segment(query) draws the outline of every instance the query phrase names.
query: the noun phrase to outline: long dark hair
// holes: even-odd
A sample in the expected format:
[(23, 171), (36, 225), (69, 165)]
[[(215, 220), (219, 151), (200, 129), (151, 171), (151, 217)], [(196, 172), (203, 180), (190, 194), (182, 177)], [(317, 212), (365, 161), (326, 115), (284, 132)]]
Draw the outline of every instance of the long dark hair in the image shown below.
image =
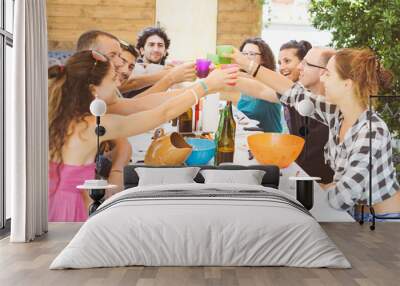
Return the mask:
[(299, 42), (295, 40), (292, 40), (288, 42), (283, 44), (280, 48), (280, 51), (288, 49), (295, 49), (297, 58), (301, 61), (305, 57), (307, 53), (312, 47), (311, 43), (310, 43), (307, 41), (303, 40), (299, 41)]
[(109, 60), (103, 61), (95, 60), (92, 55), (92, 51), (82, 51), (76, 53), (69, 58), (65, 66), (58, 65), (50, 67), (48, 71), (49, 83), (49, 156), (51, 161), (63, 162), (62, 153), (62, 147), (71, 135), (73, 134), (74, 128), (71, 123), (79, 123), (85, 121), (85, 117), (90, 115), (89, 106), (94, 97), (89, 88), (90, 84), (97, 86), (101, 84), (102, 81), (112, 67)]
[(271, 49), (269, 45), (262, 39), (258, 37), (252, 37), (254, 38), (249, 38), (244, 41), (241, 45), (239, 49), (241, 51), (243, 51), (244, 46), (247, 44), (252, 44), (257, 45), (259, 49), (261, 54), (261, 65), (267, 68), (272, 70), (276, 70), (276, 63), (275, 58)]

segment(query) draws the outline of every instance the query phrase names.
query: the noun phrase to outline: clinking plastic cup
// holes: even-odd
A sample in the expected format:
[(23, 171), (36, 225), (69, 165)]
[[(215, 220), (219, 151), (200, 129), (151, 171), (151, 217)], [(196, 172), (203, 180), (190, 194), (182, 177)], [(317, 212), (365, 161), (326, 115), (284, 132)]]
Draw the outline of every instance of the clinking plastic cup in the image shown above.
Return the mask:
[[(239, 67), (238, 66), (237, 64), (221, 64), (220, 67), (222, 69), (227, 69), (235, 67)], [(230, 84), (229, 85), (233, 86), (236, 84)]]
[(231, 64), (231, 59), (229, 58), (223, 57), (224, 54), (232, 54), (233, 52), (233, 46), (231, 45), (220, 45), (216, 47), (216, 51), (218, 56), (219, 56), (219, 63), (222, 64)]
[(205, 59), (197, 59), (196, 62), (196, 67), (197, 75), (199, 78), (203, 78), (207, 77), (210, 70), (211, 60)]
[(211, 62), (215, 65), (219, 65), (220, 63), (220, 59), (218, 55), (216, 54), (208, 53), (207, 55), (207, 59), (211, 61), (213, 61)]

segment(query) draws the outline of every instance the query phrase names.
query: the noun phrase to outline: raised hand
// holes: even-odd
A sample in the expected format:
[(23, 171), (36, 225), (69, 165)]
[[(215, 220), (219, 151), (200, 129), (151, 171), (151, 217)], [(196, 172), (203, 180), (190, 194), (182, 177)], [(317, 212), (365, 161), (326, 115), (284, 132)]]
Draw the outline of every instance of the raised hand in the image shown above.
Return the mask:
[(173, 83), (178, 83), (188, 81), (193, 81), (197, 78), (196, 77), (195, 63), (191, 62), (189, 63), (185, 63), (174, 67), (170, 69), (168, 75), (170, 76)]
[(240, 67), (248, 72), (250, 72), (249, 70), (251, 67), (250, 60), (239, 51), (238, 49), (234, 48), (233, 49), (233, 53), (229, 54), (230, 53), (225, 53), (223, 56), (227, 58), (231, 58), (234, 62), (235, 63), (239, 65)]
[(205, 81), (208, 86), (210, 91), (220, 90), (221, 89), (227, 85), (235, 85), (237, 81), (239, 69), (239, 67), (231, 67), (233, 68), (223, 69), (216, 69), (211, 72), (205, 80)]

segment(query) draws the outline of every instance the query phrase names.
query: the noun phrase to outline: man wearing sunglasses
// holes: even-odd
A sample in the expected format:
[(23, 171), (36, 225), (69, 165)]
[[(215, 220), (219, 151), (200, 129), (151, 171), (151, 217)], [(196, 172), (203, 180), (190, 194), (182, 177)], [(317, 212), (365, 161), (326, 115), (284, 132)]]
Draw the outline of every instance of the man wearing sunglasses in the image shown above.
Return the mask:
[(139, 54), (133, 45), (130, 44), (122, 40), (120, 40), (120, 45), (122, 50), (121, 57), (121, 58), (124, 64), (121, 71), (122, 76), (122, 80), (121, 84), (122, 86), (128, 82), (131, 76), (135, 66), (136, 61), (139, 56)]
[(152, 85), (149, 89), (139, 94), (140, 98), (151, 94), (151, 98), (137, 102), (136, 103), (138, 111), (143, 111), (153, 107), (158, 104), (164, 102), (165, 98), (161, 96), (155, 96), (154, 93), (159, 93), (164, 92), (173, 85), (185, 81), (192, 81), (196, 78), (195, 63), (186, 63), (167, 70), (165, 70), (155, 74), (136, 76), (132, 77), (121, 87), (121, 81), (123, 81), (123, 76), (121, 73), (121, 69), (124, 64), (123, 60), (121, 57), (122, 51), (119, 39), (113, 35), (103, 31), (92, 30), (84, 33), (79, 37), (77, 45), (77, 51), (88, 50), (95, 50), (108, 57), (113, 64), (119, 76), (119, 91), (122, 93), (134, 89), (138, 89)]
[[(170, 70), (151, 88), (146, 91), (146, 95), (139, 98), (134, 98), (130, 99), (122, 98), (117, 99), (113, 104), (107, 106), (107, 112), (117, 114), (125, 115), (128, 110), (131, 114), (133, 110), (139, 112), (151, 109), (167, 100), (178, 92), (166, 94), (164, 91), (174, 84), (195, 77), (194, 63), (193, 66), (183, 65)], [(89, 50), (93, 50), (97, 52), (101, 55), (107, 56), (113, 64), (118, 75), (117, 81), (117, 85), (121, 91), (121, 81), (124, 80), (122, 71), (125, 63), (122, 57), (122, 53), (121, 44), (118, 38), (113, 35), (103, 31), (93, 30), (82, 34), (78, 40), (77, 45), (77, 51)], [(123, 185), (123, 168), (127, 165), (131, 158), (132, 154), (131, 146), (126, 138), (120, 138), (111, 142), (112, 150), (110, 154), (111, 162), (103, 161), (107, 169), (111, 169), (108, 179), (109, 183), (117, 185), (122, 189)], [(116, 94), (120, 94), (120, 90), (116, 90)], [(146, 80), (144, 79), (134, 79), (137, 81)], [(109, 165), (112, 164), (110, 168)]]

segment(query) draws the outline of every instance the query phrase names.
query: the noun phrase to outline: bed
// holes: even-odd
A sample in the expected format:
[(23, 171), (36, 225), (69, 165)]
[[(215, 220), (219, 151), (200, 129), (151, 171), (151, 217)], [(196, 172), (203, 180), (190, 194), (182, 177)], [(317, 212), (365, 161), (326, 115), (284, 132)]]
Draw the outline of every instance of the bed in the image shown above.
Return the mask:
[[(240, 166), (226, 165), (217, 169), (249, 170), (254, 169), (265, 171), (260, 185), (254, 185), (226, 183), (204, 183), (204, 179), (199, 172), (194, 183), (144, 186), (138, 186), (139, 178), (136, 171), (138, 166), (128, 166), (124, 171), (126, 189), (105, 201), (81, 228), (72, 240), (50, 265), (50, 269), (112, 267), (136, 265), (153, 266), (273, 266), (351, 268), (350, 264), (343, 254), (330, 239), (311, 214), (293, 197), (278, 190), (279, 180), (279, 169), (274, 166)], [(217, 168), (212, 166), (202, 166), (201, 170)]]

